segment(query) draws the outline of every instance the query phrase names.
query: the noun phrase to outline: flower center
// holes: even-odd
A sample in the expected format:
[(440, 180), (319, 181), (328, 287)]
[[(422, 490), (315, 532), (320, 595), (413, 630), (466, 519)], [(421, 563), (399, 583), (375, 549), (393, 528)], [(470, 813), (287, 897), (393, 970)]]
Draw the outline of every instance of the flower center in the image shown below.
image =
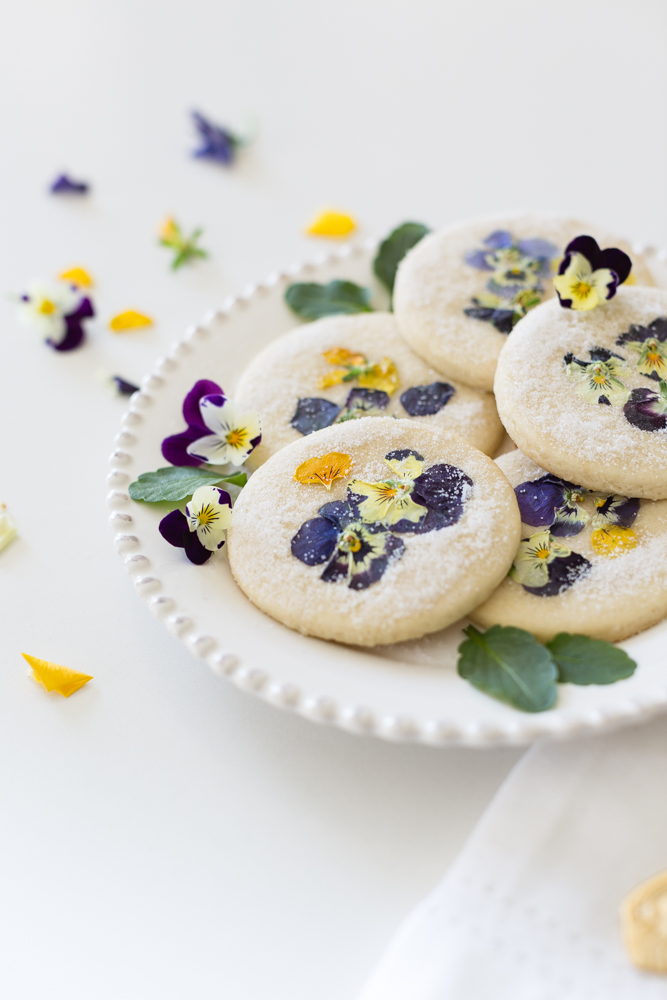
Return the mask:
[(581, 281), (573, 284), (572, 289), (575, 296), (581, 299), (586, 299), (592, 290), (592, 286), (585, 282)]
[(234, 428), (227, 434), (226, 441), (227, 444), (232, 447), (237, 448), (243, 447), (246, 442), (247, 432), (245, 428)]
[(357, 535), (351, 531), (343, 533), (338, 547), (344, 551), (353, 553), (358, 551), (361, 547), (361, 541)]
[(549, 557), (549, 548), (538, 548), (535, 554), (536, 558), (544, 560)]
[(217, 520), (217, 514), (211, 505), (202, 508), (197, 516), (199, 526), (206, 526)]
[(42, 314), (47, 315), (53, 314), (56, 310), (55, 304), (51, 301), (47, 299), (44, 299), (39, 306), (39, 310)]

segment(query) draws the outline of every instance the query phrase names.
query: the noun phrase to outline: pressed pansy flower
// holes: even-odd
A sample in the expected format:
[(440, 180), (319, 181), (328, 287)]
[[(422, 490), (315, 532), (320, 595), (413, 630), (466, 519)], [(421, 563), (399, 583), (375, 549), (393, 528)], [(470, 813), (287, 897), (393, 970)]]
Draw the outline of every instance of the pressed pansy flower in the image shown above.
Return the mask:
[(335, 479), (348, 477), (354, 464), (349, 455), (335, 452), (311, 458), (300, 464), (295, 471), (294, 478), (297, 482), (304, 484), (321, 484), (329, 491)]
[(484, 248), (468, 252), (464, 259), (470, 266), (492, 273), (486, 285), (486, 292), (472, 298), (473, 306), (463, 310), (469, 317), (489, 322), (501, 333), (509, 333), (515, 324), (531, 309), (542, 301), (543, 291), (542, 279), (551, 274), (551, 261), (557, 253), (556, 246), (541, 238), (516, 240), (509, 231), (499, 230), (490, 234), (484, 241)]
[(61, 174), (53, 181), (50, 187), (51, 193), (60, 194), (69, 194), (80, 195), (88, 193), (89, 189), (89, 183), (74, 180), (66, 174)]
[(552, 536), (568, 536), (579, 534), (590, 517), (583, 508), (584, 494), (582, 488), (549, 474), (535, 480), (521, 483), (514, 489), (523, 523), (535, 527), (550, 527)]
[(261, 424), (259, 415), (253, 412), (245, 413), (235, 404), (226, 398), (220, 386), (209, 380), (199, 380), (186, 397), (183, 406), (183, 415), (188, 426), (186, 431), (166, 438), (162, 443), (162, 453), (166, 460), (175, 466), (198, 466), (204, 463), (217, 465), (232, 464), (240, 467), (261, 440)]
[(67, 351), (79, 347), (85, 336), (83, 321), (94, 316), (94, 309), (91, 301), (87, 296), (82, 296), (76, 286), (62, 282), (34, 282), (29, 284), (27, 292), (20, 296), (18, 311), (18, 318), (23, 325), (31, 327), (52, 347), (59, 351)]
[(318, 512), (319, 516), (304, 523), (291, 541), (291, 553), (306, 565), (313, 566), (327, 563), (319, 578), (326, 582), (345, 581), (349, 588), (355, 590), (365, 589), (380, 579), (389, 565), (403, 554), (405, 546), (402, 540), (391, 533), (382, 524), (367, 524), (361, 521), (357, 505), (342, 501), (335, 501), (322, 506)]
[(341, 407), (331, 401), (317, 397), (299, 398), (296, 410), (290, 421), (291, 425), (300, 433), (305, 436), (333, 424), (341, 412)]
[(555, 596), (567, 589), (591, 569), (591, 563), (578, 553), (572, 551), (565, 545), (554, 538), (550, 531), (546, 529), (535, 533), (528, 538), (522, 540), (509, 575), (529, 592), (539, 596)]
[(198, 133), (201, 144), (192, 154), (195, 158), (204, 158), (216, 161), (227, 166), (232, 163), (237, 150), (245, 141), (225, 127), (213, 124), (199, 112), (193, 111), (191, 115)]
[(336, 419), (337, 423), (366, 416), (375, 416), (382, 415), (383, 411), (389, 406), (390, 398), (388, 394), (381, 390), (356, 387), (350, 391), (346, 400), (344, 411), (339, 414)]
[(159, 241), (160, 245), (167, 247), (174, 251), (174, 257), (171, 264), (172, 269), (176, 270), (184, 264), (196, 258), (207, 258), (209, 253), (197, 245), (199, 239), (203, 232), (202, 228), (195, 229), (189, 237), (185, 236), (177, 222), (172, 217), (168, 217), (163, 224), (159, 233)]
[(376, 364), (369, 364), (364, 355), (349, 350), (345, 348), (334, 348), (322, 353), (327, 363), (342, 366), (322, 376), (319, 383), (319, 389), (326, 389), (345, 382), (357, 380), (360, 387), (380, 390), (392, 394), (398, 386), (398, 376), (396, 367), (391, 359), (384, 357)]
[(447, 404), (455, 393), (454, 387), (445, 382), (438, 381), (428, 385), (415, 386), (408, 389), (401, 395), (400, 400), (403, 407), (410, 416), (419, 416), (434, 415), (442, 410)]
[(588, 362), (579, 360), (570, 353), (564, 357), (567, 373), (576, 382), (576, 392), (583, 397), (586, 402), (618, 406), (624, 405), (629, 398), (630, 392), (621, 381), (621, 377), (630, 375), (630, 369), (623, 358), (603, 348), (594, 348), (589, 352), (592, 360)]
[(629, 498), (615, 494), (604, 497), (596, 497), (595, 502), (596, 512), (591, 521), (591, 527), (595, 529), (605, 527), (613, 524), (628, 528), (634, 523), (639, 512), (641, 501), (637, 498)]
[(665, 342), (667, 338), (667, 317), (658, 317), (647, 326), (632, 325), (629, 331), (623, 334), (617, 339), (616, 344), (620, 346), (626, 346), (638, 355), (636, 363), (638, 372), (656, 381), (664, 380), (667, 375), (667, 346)]
[(614, 296), (618, 285), (623, 283), (628, 277), (632, 266), (630, 258), (622, 251), (616, 248), (601, 249), (595, 240), (589, 236), (580, 236), (571, 241), (567, 247), (557, 275), (554, 279), (554, 285), (562, 307), (577, 310), (590, 310)]
[(629, 400), (624, 404), (624, 416), (634, 426), (642, 430), (652, 432), (664, 429), (667, 425), (667, 382), (663, 380), (659, 382), (657, 392), (647, 388), (632, 389)]
[(202, 486), (196, 490), (185, 509), (185, 513), (175, 510), (162, 519), (159, 526), (160, 533), (172, 546), (184, 548), (187, 558), (195, 564), (200, 565), (207, 561), (214, 551), (221, 549), (225, 545), (226, 531), (231, 524), (232, 512), (231, 496), (225, 491), (216, 487)]

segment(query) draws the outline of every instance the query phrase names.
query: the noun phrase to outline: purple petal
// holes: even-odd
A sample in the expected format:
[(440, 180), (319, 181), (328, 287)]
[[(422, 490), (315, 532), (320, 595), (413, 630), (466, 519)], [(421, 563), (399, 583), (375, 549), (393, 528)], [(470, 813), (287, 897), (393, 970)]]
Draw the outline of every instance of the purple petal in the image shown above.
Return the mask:
[[(565, 253), (566, 257), (573, 253), (580, 253), (588, 260), (593, 270), (597, 270), (602, 266), (607, 266), (600, 263), (601, 250), (597, 242), (593, 237), (586, 235), (582, 235), (572, 240), (566, 248)], [(559, 273), (565, 273), (562, 269)]]
[(90, 299), (85, 297), (80, 300), (75, 311), (64, 317), (65, 323), (65, 333), (61, 341), (57, 342), (47, 338), (47, 344), (58, 351), (64, 352), (77, 348), (83, 342), (85, 335), (83, 320), (95, 316), (94, 309)]
[(185, 547), (185, 536), (190, 534), (186, 517), (181, 511), (177, 509), (166, 515), (161, 521), (159, 525), (159, 531), (163, 538), (171, 545), (177, 547)]
[(211, 557), (212, 551), (207, 550), (202, 544), (199, 539), (196, 532), (192, 532), (188, 531), (188, 535), (184, 540), (184, 545), (185, 553), (190, 562), (196, 565), (202, 565)]
[(443, 463), (432, 466), (415, 479), (414, 490), (414, 500), (419, 503), (423, 502), (426, 507), (446, 515), (452, 508), (460, 505), (466, 492), (466, 488), (473, 485), (472, 479), (460, 469), (451, 465)]
[(139, 391), (139, 387), (131, 383), (119, 376), (112, 376), (112, 380), (115, 384), (118, 392), (122, 395), (131, 395), (135, 392)]
[(618, 284), (622, 284), (626, 280), (630, 273), (632, 266), (632, 262), (629, 256), (617, 248), (608, 248), (601, 251), (598, 266), (608, 268), (616, 274), (618, 279)]
[(544, 239), (538, 238), (519, 240), (517, 245), (520, 251), (524, 254), (536, 259), (550, 259), (554, 257), (558, 254), (558, 249), (555, 245)]
[(235, 148), (238, 144), (238, 139), (228, 130), (223, 127), (215, 125), (198, 112), (192, 112), (193, 119), (201, 138), (202, 144), (192, 155), (197, 158), (209, 158), (227, 165), (231, 163), (234, 156)]
[(493, 232), (483, 241), (486, 246), (492, 249), (502, 249), (513, 246), (514, 241), (512, 236), (509, 231), (498, 230)]
[(624, 415), (631, 424), (642, 430), (651, 432), (663, 429), (667, 426), (667, 414), (662, 413), (659, 405), (660, 401), (658, 395), (648, 388), (638, 388), (632, 390), (629, 401), (624, 404)]
[(210, 433), (201, 416), (199, 405), (201, 400), (208, 395), (217, 395), (222, 397), (223, 401), (226, 397), (221, 387), (216, 383), (206, 379), (198, 380), (185, 398), (182, 411), (184, 419), (189, 428), (197, 428), (199, 438)]
[(483, 250), (475, 250), (469, 251), (464, 255), (465, 262), (476, 269), (492, 271), (493, 269), (486, 259), (488, 252)]
[(336, 546), (339, 530), (332, 520), (324, 517), (316, 517), (305, 522), (293, 537), (291, 541), (291, 551), (294, 556), (307, 565), (312, 566), (326, 562), (332, 555)]
[(553, 523), (556, 511), (564, 502), (565, 485), (562, 481), (550, 475), (546, 475), (536, 480), (519, 484), (514, 490), (521, 515), (522, 522), (534, 527), (549, 526)]
[(51, 184), (50, 189), (51, 193), (80, 194), (88, 193), (89, 187), (88, 183), (74, 181), (65, 174), (62, 174)]
[(591, 563), (578, 553), (572, 552), (568, 556), (555, 558), (547, 567), (549, 579), (547, 583), (541, 587), (530, 587), (523, 585), (526, 591), (537, 596), (545, 597), (556, 596), (566, 590), (591, 570)]
[(199, 428), (190, 428), (186, 431), (165, 438), (162, 443), (161, 450), (164, 457), (170, 464), (177, 466), (187, 466), (198, 467), (205, 463), (203, 459), (196, 458), (187, 452), (187, 447), (203, 436)]
[(403, 407), (410, 416), (417, 416), (434, 415), (445, 407), (455, 392), (454, 387), (444, 382), (435, 382), (429, 385), (415, 386), (408, 389), (401, 395), (400, 400)]

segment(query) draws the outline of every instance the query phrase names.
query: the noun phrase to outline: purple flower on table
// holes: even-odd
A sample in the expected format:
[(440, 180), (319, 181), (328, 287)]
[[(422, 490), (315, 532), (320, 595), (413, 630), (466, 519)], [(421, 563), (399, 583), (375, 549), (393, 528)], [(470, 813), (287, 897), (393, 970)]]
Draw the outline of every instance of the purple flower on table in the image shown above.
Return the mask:
[(53, 182), (50, 186), (50, 192), (56, 194), (67, 194), (82, 195), (88, 193), (90, 187), (88, 183), (80, 181), (75, 181), (66, 174), (60, 174)]
[(192, 111), (191, 115), (199, 135), (201, 146), (191, 154), (196, 158), (207, 158), (228, 165), (232, 163), (238, 147), (243, 144), (243, 140), (226, 128), (212, 123), (197, 111)]
[(564, 257), (560, 264), (558, 274), (553, 283), (562, 307), (586, 311), (594, 308), (602, 302), (615, 296), (617, 287), (628, 278), (632, 265), (629, 256), (617, 248), (609, 248), (601, 250), (594, 238), (583, 234), (571, 241), (566, 248)]
[(319, 508), (317, 517), (305, 522), (291, 540), (291, 550), (293, 555), (308, 566), (325, 565), (320, 577), (323, 581), (332, 583), (343, 580), (351, 590), (363, 590), (378, 581), (391, 563), (401, 557), (405, 549), (404, 542), (391, 533), (382, 524), (368, 524), (361, 520), (357, 504), (344, 501), (333, 501)]
[(259, 415), (253, 412), (243, 413), (238, 406), (227, 398), (219, 385), (209, 380), (199, 380), (185, 398), (183, 406), (183, 415), (187, 425), (186, 431), (168, 437), (162, 441), (162, 454), (167, 461), (176, 466), (199, 466), (205, 463), (223, 465), (230, 463), (235, 466), (241, 466), (261, 440), (261, 423)]
[(185, 509), (185, 513), (175, 510), (162, 519), (159, 526), (160, 533), (172, 546), (184, 548), (186, 556), (193, 564), (200, 565), (206, 562), (214, 552), (222, 548), (225, 544), (226, 532), (231, 523), (232, 513), (232, 504), (230, 495), (225, 491), (216, 487), (203, 486), (196, 490)]
[(549, 527), (553, 536), (573, 536), (582, 530), (590, 517), (583, 509), (584, 492), (580, 487), (547, 473), (536, 480), (523, 482), (514, 488), (523, 523), (533, 527)]
[(78, 286), (62, 282), (44, 282), (37, 281), (29, 283), (27, 292), (19, 297), (18, 318), (23, 325), (33, 328), (50, 346), (59, 351), (68, 351), (77, 347), (83, 342), (85, 335), (83, 321), (95, 315), (91, 300), (86, 296), (82, 296)]
[(667, 382), (661, 380), (658, 386), (658, 391), (654, 391), (648, 388), (636, 388), (631, 391), (629, 399), (623, 407), (625, 418), (634, 426), (642, 430), (652, 432), (664, 429), (667, 425)]

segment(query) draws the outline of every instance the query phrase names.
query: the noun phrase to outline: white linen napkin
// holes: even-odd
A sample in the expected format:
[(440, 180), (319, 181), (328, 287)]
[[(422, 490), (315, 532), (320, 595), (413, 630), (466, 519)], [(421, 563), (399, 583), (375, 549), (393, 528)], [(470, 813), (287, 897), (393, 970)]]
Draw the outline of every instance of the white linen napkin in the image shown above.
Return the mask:
[(654, 1000), (667, 998), (667, 978), (638, 971), (626, 957), (620, 936), (618, 910), (624, 895), (641, 881), (667, 867), (667, 720), (662, 718), (642, 726), (564, 743), (540, 742), (518, 764), (497, 795), (447, 876), (402, 925), (359, 1000)]

